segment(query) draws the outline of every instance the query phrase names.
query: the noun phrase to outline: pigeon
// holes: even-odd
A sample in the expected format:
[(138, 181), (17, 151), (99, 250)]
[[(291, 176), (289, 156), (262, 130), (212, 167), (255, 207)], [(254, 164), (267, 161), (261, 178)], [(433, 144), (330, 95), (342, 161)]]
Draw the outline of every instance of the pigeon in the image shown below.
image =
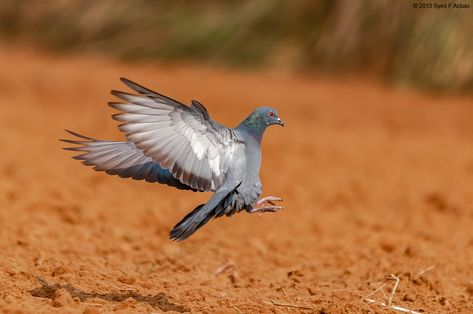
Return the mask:
[(114, 90), (110, 92), (121, 101), (108, 104), (121, 112), (111, 117), (120, 122), (119, 129), (125, 134), (127, 141), (113, 141), (99, 140), (66, 130), (75, 140), (66, 139), (60, 140), (77, 146), (63, 148), (80, 153), (72, 158), (80, 160), (87, 166), (94, 166), (94, 170), (122, 177), (161, 183), (178, 189), (199, 192), (214, 192), (207, 203), (199, 205), (174, 226), (169, 235), (170, 240), (181, 241), (187, 239), (211, 219), (223, 216), (230, 216), (243, 210), (250, 213), (276, 212), (284, 207), (275, 204), (283, 199), (271, 195), (260, 199), (262, 186), (259, 176), (261, 161), (261, 143), (264, 132), (271, 125), (284, 125), (276, 109), (269, 107), (259, 107), (251, 113), (236, 128), (228, 128), (211, 119), (207, 109), (199, 102), (192, 99), (190, 107), (122, 77), (121, 81), (133, 90), (134, 94)]

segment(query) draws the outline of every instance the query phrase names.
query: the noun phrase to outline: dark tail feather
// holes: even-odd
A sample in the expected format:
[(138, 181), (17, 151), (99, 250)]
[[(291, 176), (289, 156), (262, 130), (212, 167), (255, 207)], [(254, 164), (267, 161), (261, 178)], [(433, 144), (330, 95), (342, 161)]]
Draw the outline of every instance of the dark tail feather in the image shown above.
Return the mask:
[(169, 236), (171, 240), (180, 241), (187, 239), (211, 219), (220, 214), (223, 209), (222, 205), (225, 204), (225, 200), (234, 193), (241, 183), (241, 182), (230, 188), (224, 188), (216, 192), (209, 201), (208, 203), (197, 206), (194, 210), (185, 216), (171, 231)]
[(206, 204), (202, 204), (197, 206), (194, 210), (185, 216), (178, 224), (174, 226), (169, 236), (171, 240), (181, 241), (186, 239), (194, 233), (211, 219), (215, 216), (215, 208), (213, 208), (209, 211), (201, 210)]

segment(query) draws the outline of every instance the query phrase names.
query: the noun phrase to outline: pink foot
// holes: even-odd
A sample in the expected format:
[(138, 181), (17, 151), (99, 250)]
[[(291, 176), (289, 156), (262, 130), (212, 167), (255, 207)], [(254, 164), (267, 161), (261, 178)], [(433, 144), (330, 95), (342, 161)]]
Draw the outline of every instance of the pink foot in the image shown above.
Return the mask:
[(249, 210), (246, 211), (249, 213), (255, 213), (272, 212), (276, 212), (281, 209), (283, 209), (283, 207), (281, 206), (263, 206), (261, 207), (256, 207), (252, 208)]
[(270, 196), (263, 198), (257, 201), (256, 205), (260, 205), (265, 203), (266, 202), (270, 203), (272, 205), (276, 205), (272, 202), (277, 201), (283, 201), (282, 198), (277, 197), (273, 196)]
[[(257, 206), (262, 205), (259, 207), (252, 207), (251, 209), (247, 209), (248, 214), (249, 213), (255, 213), (272, 212), (276, 212), (284, 207), (280, 206), (276, 206), (274, 202), (277, 201), (282, 201), (282, 198), (277, 197), (273, 196), (269, 196), (258, 200), (258, 202), (254, 205)], [(264, 204), (268, 203), (272, 205), (271, 206), (267, 206)]]

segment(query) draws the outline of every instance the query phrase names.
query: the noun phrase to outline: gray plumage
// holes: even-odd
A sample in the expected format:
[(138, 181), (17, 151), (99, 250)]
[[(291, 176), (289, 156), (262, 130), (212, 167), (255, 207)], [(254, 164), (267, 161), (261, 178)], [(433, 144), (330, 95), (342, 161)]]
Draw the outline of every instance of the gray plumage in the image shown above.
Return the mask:
[[(122, 177), (161, 183), (180, 189), (214, 193), (208, 202), (197, 207), (172, 229), (169, 237), (174, 240), (184, 240), (211, 219), (225, 215), (229, 216), (244, 209), (249, 212), (256, 212), (254, 208), (262, 191), (259, 173), (261, 162), (261, 142), (264, 131), (270, 125), (275, 124), (284, 125), (279, 118), (276, 110), (269, 107), (259, 107), (235, 128), (228, 128), (212, 120), (206, 108), (194, 99), (190, 107), (170, 98), (150, 90), (126, 79), (120, 79), (138, 94), (133, 94), (117, 91), (111, 92), (123, 102), (112, 102), (108, 104), (122, 113), (113, 115), (114, 119), (120, 121), (119, 129), (125, 134), (128, 142), (101, 141), (67, 131), (80, 139), (74, 140), (62, 140), (79, 146), (65, 149), (84, 152), (72, 158), (82, 160), (85, 165), (94, 166), (95, 170)], [(262, 207), (260, 211), (274, 211), (279, 206)]]

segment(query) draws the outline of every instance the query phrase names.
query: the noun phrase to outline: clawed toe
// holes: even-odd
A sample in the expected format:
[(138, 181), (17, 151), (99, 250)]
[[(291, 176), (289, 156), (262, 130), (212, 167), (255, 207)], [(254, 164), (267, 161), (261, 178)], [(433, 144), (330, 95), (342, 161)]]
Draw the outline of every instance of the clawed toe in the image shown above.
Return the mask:
[(266, 203), (266, 202), (274, 206), (276, 201), (283, 201), (283, 199), (279, 197), (272, 196), (268, 196), (268, 197), (263, 198), (259, 200), (256, 204), (256, 205), (260, 205)]
[(283, 207), (281, 206), (266, 206), (259, 208), (260, 210), (260, 212), (276, 212), (281, 209), (283, 209)]
[[(279, 197), (272, 196), (268, 196), (268, 197), (261, 198), (255, 205), (256, 206), (261, 206), (259, 207), (253, 207), (246, 212), (250, 213), (257, 213), (272, 212), (276, 212), (281, 209), (283, 209), (283, 207), (281, 206), (277, 206), (274, 202), (283, 201), (283, 199)], [(270, 204), (270, 206), (269, 206), (265, 204)]]
[(252, 208), (252, 209), (247, 212), (250, 213), (257, 213), (272, 212), (276, 212), (279, 210), (285, 208), (281, 206), (263, 206), (261, 207)]

